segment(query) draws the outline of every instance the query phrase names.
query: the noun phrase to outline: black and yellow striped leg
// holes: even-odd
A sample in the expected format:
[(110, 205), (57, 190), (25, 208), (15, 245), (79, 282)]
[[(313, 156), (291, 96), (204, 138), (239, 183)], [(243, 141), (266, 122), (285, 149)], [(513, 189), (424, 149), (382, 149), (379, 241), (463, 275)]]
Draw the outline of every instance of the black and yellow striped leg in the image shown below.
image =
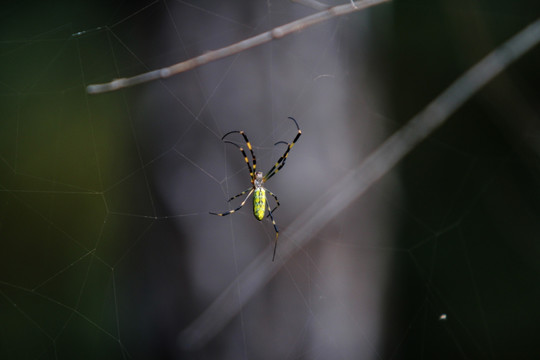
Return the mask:
[(217, 213), (209, 212), (210, 214), (220, 216), (225, 216), (233, 213), (237, 211), (243, 207), (248, 199), (250, 197), (254, 190), (254, 188), (252, 188), (248, 195), (246, 197), (243, 201), (238, 208), (229, 211), (224, 213)]
[[(225, 141), (223, 142), (231, 144), (237, 147), (241, 152), (243, 156), (249, 171), (251, 179), (255, 178), (254, 177), (254, 172), (252, 168), (248, 158), (243, 148), (237, 144), (233, 142), (229, 141)], [(252, 181), (253, 183), (253, 180)]]
[(273, 176), (283, 167), (288, 156), (288, 154), (292, 148), (298, 140), (302, 133), (295, 119), (291, 117), (288, 118), (292, 120), (293, 120), (296, 126), (297, 126), (298, 132), (296, 136), (293, 140), (288, 146), (284, 154), (280, 157), (276, 163), (265, 176), (265, 181), (269, 179)]
[(252, 148), (252, 146), (250, 142), (247, 137), (243, 131), (240, 131), (240, 133), (243, 137), (249, 150), (252, 157), (253, 173), (254, 175), (256, 168), (256, 158)]
[(232, 131), (222, 136), (222, 140), (230, 134), (234, 133), (238, 133), (242, 135), (247, 146), (250, 152), (252, 159), (252, 169), (249, 165), (249, 162), (247, 157), (245, 153), (241, 147), (234, 143), (230, 142), (228, 143), (231, 143), (235, 145), (241, 149), (244, 156), (244, 158), (250, 170), (250, 174), (252, 179), (254, 179), (254, 175), (256, 168), (256, 158), (254, 154), (252, 146), (244, 132), (245, 131)]
[[(286, 146), (290, 146), (288, 145), (290, 144), (285, 141), (278, 141), (280, 142), (276, 142), (274, 145), (274, 146), (280, 144), (285, 144)], [(280, 166), (280, 168), (284, 166), (285, 164), (286, 160), (285, 158)]]
[(275, 240), (275, 244), (274, 248), (272, 261), (274, 261), (276, 253), (278, 237), (279, 235), (279, 231), (276, 224), (271, 212), (269, 204), (267, 204), (269, 215), (272, 221), (276, 235)]
[(234, 199), (243, 195), (247, 193), (248, 191), (253, 190), (253, 187), (251, 187), (242, 192), (232, 197), (228, 200), (226, 201), (228, 202), (232, 201)]
[(273, 213), (280, 205), (279, 201), (276, 195), (269, 190), (265, 188), (265, 192), (266, 191), (273, 197), (276, 202), (276, 206), (270, 212), (268, 216), (270, 216), (270, 213)]

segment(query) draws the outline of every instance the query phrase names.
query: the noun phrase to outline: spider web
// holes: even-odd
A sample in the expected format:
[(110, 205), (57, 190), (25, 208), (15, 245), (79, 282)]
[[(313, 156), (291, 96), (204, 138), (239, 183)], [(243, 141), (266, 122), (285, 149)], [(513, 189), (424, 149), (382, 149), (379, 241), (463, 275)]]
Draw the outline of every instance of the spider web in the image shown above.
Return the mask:
[[(320, 232), (303, 235), (311, 241), (285, 260), (289, 225), (309, 208), (320, 205), (321, 196), (373, 151), (382, 142), (488, 52), (533, 21), (539, 12), (536, 2), (455, 2), (407, 1), (373, 8), (330, 21), (166, 80), (101, 95), (86, 95), (85, 86), (157, 69), (236, 42), (315, 12), (310, 7), (282, 0), (242, 2), (161, 0), (128, 2), (40, 2), (3, 4), (0, 87), (0, 359), (164, 358), (223, 359), (453, 359), (538, 358), (539, 309), (539, 167), (538, 48), (522, 58), (451, 117), (448, 123), (418, 147)], [(296, 118), (304, 134), (289, 155), (286, 166), (265, 185), (280, 198), (281, 206), (274, 215), (281, 233), (275, 262), (271, 263), (274, 231), (270, 221), (255, 221), (249, 204), (233, 215), (221, 218), (207, 214), (233, 209), (242, 199), (227, 205), (226, 200), (249, 187), (249, 174), (238, 148), (222, 143), (221, 136), (230, 130), (244, 130), (254, 147), (258, 170), (268, 171), (285, 149), (279, 141), (291, 142), (297, 130), (287, 116)], [(256, 283), (238, 281), (254, 259), (263, 254), (274, 272), (270, 280), (254, 277)], [(193, 326), (207, 309), (217, 308), (216, 317), (198, 327)], [(220, 313), (233, 319), (218, 327)], [(221, 295), (230, 287), (236, 296), (233, 300)]]

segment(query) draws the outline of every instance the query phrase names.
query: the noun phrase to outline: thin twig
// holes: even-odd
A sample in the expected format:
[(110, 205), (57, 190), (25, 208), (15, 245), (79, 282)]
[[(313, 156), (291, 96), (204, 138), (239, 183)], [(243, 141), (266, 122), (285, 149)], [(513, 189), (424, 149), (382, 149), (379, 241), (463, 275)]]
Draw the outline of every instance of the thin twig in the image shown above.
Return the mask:
[(343, 15), (370, 7), (391, 0), (362, 0), (352, 3), (333, 7), (323, 11), (275, 28), (269, 31), (244, 40), (223, 48), (206, 52), (204, 54), (176, 64), (171, 66), (151, 71), (128, 78), (122, 78), (114, 80), (108, 83), (99, 84), (95, 84), (87, 86), (87, 93), (92, 94), (101, 93), (120, 89), (142, 83), (165, 78), (178, 74), (219, 59), (230, 56), (245, 50), (285, 36), (334, 17)]
[[(495, 77), (511, 63), (540, 42), (540, 18), (493, 51), (459, 78), (423, 110), (384, 142), (357, 167), (349, 172), (343, 179), (333, 186), (283, 231), (282, 238), (289, 239), (280, 244), (278, 262), (269, 261), (268, 254), (272, 252), (270, 247), (261, 252), (194, 322), (179, 335), (179, 345), (188, 349), (195, 349), (201, 347), (214, 337), (238, 313), (257, 291), (265, 285), (296, 252), (307, 245), (318, 232), (350, 205), (380, 178), (386, 174), (419, 143), (428, 137), (431, 133), (445, 122), (447, 118), (484, 85)], [(239, 286), (242, 291), (236, 291)]]

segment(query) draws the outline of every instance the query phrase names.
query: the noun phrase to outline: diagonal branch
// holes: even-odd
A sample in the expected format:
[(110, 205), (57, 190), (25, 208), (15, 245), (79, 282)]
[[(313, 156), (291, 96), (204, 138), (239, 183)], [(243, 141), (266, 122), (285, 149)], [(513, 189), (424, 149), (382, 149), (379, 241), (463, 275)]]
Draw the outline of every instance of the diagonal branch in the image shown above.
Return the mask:
[(116, 90), (134, 85), (168, 77), (178, 74), (219, 59), (230, 56), (245, 50), (283, 37), (334, 17), (344, 15), (352, 12), (361, 10), (391, 0), (361, 0), (344, 5), (336, 6), (281, 26), (275, 28), (271, 30), (228, 46), (220, 49), (209, 51), (201, 55), (171, 66), (151, 71), (128, 78), (122, 78), (114, 80), (108, 83), (99, 84), (95, 84), (87, 86), (87, 93), (92, 94), (101, 93)]
[(446, 121), (448, 117), (481, 88), (517, 59), (540, 42), (540, 18), (498, 47), (459, 78), (425, 108), (385, 141), (358, 166), (350, 171), (343, 179), (333, 186), (283, 231), (282, 237), (287, 237), (288, 241), (281, 242), (278, 262), (270, 262), (268, 258), (271, 249), (267, 248), (248, 265), (245, 269), (215, 300), (196, 320), (179, 335), (179, 345), (191, 350), (203, 346), (217, 334), (230, 320), (234, 318), (255, 293), (263, 287), (297, 251), (306, 246), (318, 232), (350, 205), (378, 180), (386, 174), (418, 144)]

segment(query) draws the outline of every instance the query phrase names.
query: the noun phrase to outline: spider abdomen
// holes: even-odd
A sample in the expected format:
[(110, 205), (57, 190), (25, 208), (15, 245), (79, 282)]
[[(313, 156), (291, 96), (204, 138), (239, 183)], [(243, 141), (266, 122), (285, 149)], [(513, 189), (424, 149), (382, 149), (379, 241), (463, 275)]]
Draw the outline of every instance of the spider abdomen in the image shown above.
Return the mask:
[(265, 192), (266, 192), (264, 188), (260, 187), (261, 188), (256, 188), (254, 192), (253, 203), (253, 212), (256, 219), (260, 221), (264, 218), (265, 213), (266, 209), (266, 196)]

